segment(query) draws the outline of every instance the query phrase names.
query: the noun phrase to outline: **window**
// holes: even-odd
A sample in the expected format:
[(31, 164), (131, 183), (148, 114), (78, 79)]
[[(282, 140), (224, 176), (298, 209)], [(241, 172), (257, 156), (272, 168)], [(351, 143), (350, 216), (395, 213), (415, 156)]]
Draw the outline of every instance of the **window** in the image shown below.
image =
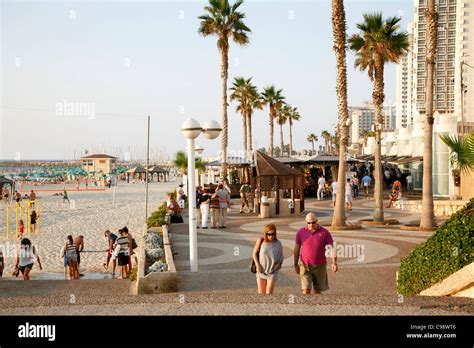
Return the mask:
[(99, 160), (100, 165), (101, 164), (105, 164), (106, 162), (106, 160)]
[(437, 53), (442, 54), (444, 55), (446, 52), (446, 47), (444, 46), (440, 47), (438, 47)]
[(437, 94), (436, 96), (437, 100), (441, 101), (444, 100), (445, 95), (443, 94)]

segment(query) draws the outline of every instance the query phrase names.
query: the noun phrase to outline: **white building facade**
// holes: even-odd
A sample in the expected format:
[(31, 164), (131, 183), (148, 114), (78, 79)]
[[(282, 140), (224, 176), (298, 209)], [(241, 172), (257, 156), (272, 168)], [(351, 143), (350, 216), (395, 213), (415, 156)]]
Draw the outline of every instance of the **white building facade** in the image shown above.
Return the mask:
[[(469, 67), (474, 60), (474, 44), (473, 40), (474, 26), (474, 0), (436, 0), (436, 7), (439, 17), (438, 43), (434, 79), (434, 115), (435, 119), (433, 139), (433, 186), (435, 196), (454, 196), (454, 187), (449, 160), (449, 148), (438, 138), (441, 133), (458, 134), (463, 122), (465, 131), (474, 130), (474, 101), (473, 94), (474, 69)], [(410, 52), (399, 64), (397, 68), (396, 130), (393, 135), (396, 147), (390, 146), (392, 154), (396, 150), (398, 156), (423, 156), (423, 132), (425, 112), (426, 74), (426, 42), (427, 28), (424, 14), (428, 0), (414, 0), (414, 18), (407, 28), (410, 40)], [(422, 189), (422, 164), (416, 161), (409, 164), (409, 170), (413, 172), (415, 188)], [(464, 89), (464, 98), (460, 97)], [(468, 88), (470, 82), (472, 87)]]

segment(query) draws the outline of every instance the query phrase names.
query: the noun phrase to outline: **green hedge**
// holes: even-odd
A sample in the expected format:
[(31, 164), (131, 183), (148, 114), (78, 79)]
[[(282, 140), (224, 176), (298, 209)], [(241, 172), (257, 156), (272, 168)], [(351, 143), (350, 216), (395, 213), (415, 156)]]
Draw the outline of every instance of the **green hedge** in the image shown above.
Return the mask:
[(417, 294), (444, 279), (458, 270), (474, 261), (474, 197), (462, 209), (454, 214), (442, 225), (437, 230), (426, 242), (416, 247), (411, 254), (401, 261), (397, 287), (398, 293), (409, 296)]
[(148, 217), (147, 224), (148, 228), (155, 227), (161, 227), (161, 226), (166, 224), (165, 215), (166, 217), (166, 202), (159, 207), (157, 211), (153, 212), (149, 218)]

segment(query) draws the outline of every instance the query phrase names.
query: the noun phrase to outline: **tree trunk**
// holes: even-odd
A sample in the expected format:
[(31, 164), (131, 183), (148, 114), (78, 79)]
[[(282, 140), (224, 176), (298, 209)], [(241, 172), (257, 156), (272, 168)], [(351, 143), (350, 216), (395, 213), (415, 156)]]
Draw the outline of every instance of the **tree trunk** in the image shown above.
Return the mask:
[(221, 67), (222, 89), (222, 118), (221, 123), (222, 127), (221, 150), (221, 168), (220, 172), (221, 180), (227, 179), (227, 156), (228, 138), (228, 134), (227, 99), (227, 90), (228, 68), (228, 43), (225, 39), (225, 44), (221, 51)]
[(273, 157), (273, 140), (274, 130), (274, 120), (273, 113), (274, 115), (273, 107), (274, 106), (270, 105), (270, 116), (269, 120), (270, 126), (270, 139), (269, 156), (272, 157)]
[[(252, 114), (252, 110), (251, 109), (247, 110), (246, 109), (247, 115), (247, 137), (248, 135), (247, 144), (247, 158), (250, 160), (252, 157), (252, 120), (251, 118)], [(247, 167), (247, 177), (249, 183), (250, 181), (250, 169), (251, 168)]]
[(336, 57), (336, 66), (337, 72), (336, 85), (336, 89), (338, 101), (338, 110), (339, 124), (341, 133), (340, 140), (341, 141), (339, 159), (338, 178), (336, 200), (331, 227), (346, 226), (345, 203), (345, 185), (346, 163), (344, 156), (347, 138), (348, 136), (346, 122), (348, 116), (347, 97), (347, 79), (346, 56), (346, 25), (344, 5), (344, 0), (332, 0), (332, 21), (334, 40), (334, 49)]
[(247, 158), (247, 154), (248, 144), (247, 146), (248, 139), (247, 134), (248, 128), (247, 123), (246, 106), (245, 98), (242, 98), (241, 111), (242, 115), (243, 135), (244, 153), (245, 151), (244, 157)]
[(312, 154), (313, 156), (315, 151), (314, 148), (314, 140), (311, 141), (312, 147)]
[(375, 186), (374, 190), (375, 206), (374, 221), (379, 222), (384, 222), (383, 203), (383, 183), (382, 174), (381, 151), (381, 135), (383, 118), (382, 117), (382, 107), (384, 100), (384, 66), (383, 57), (379, 54), (375, 53), (375, 75), (373, 97), (373, 102), (375, 109), (375, 137), (376, 143), (374, 163), (375, 161), (375, 169), (374, 176)]
[(289, 155), (291, 158), (293, 150), (292, 141), (292, 122), (290, 117), (289, 120), (289, 151)]
[(420, 229), (431, 229), (437, 226), (434, 215), (433, 192), (433, 180), (432, 175), (433, 155), (432, 142), (434, 117), (433, 116), (433, 107), (434, 71), (437, 40), (437, 13), (435, 9), (435, 0), (428, 0), (428, 6), (425, 15), (427, 22), (427, 36), (426, 47), (427, 75), (425, 116), (424, 127), (423, 171), (422, 215), (420, 225)]
[(280, 153), (280, 157), (283, 157), (284, 155), (284, 150), (283, 133), (283, 125), (281, 124), (279, 124), (280, 130), (280, 145), (281, 149)]

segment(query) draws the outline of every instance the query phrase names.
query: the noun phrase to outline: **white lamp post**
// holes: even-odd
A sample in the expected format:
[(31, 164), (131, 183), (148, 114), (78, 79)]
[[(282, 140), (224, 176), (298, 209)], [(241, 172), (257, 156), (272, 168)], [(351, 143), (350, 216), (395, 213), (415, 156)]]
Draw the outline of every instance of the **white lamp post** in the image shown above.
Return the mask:
[(187, 140), (188, 162), (188, 195), (189, 199), (188, 203), (189, 217), (189, 237), (190, 259), (190, 268), (191, 272), (197, 272), (198, 270), (197, 240), (196, 217), (195, 207), (196, 201), (195, 176), (195, 151), (200, 149), (195, 149), (195, 139), (202, 133), (208, 139), (214, 139), (218, 137), (222, 129), (217, 121), (206, 121), (202, 127), (199, 122), (189, 117), (182, 125), (181, 130), (182, 134)]

